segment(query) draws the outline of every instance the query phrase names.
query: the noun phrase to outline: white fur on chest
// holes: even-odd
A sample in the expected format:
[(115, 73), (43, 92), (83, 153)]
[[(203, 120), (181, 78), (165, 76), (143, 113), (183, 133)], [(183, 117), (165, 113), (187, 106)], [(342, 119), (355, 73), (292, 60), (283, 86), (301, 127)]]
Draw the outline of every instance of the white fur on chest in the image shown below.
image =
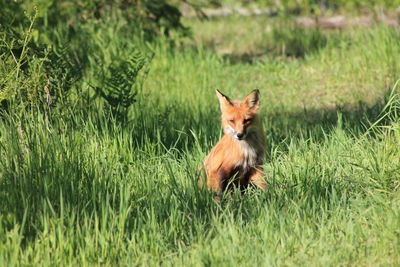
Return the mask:
[(238, 162), (237, 162), (236, 166), (241, 166), (245, 169), (247, 169), (256, 166), (259, 158), (257, 149), (249, 143), (243, 140), (238, 142), (242, 152), (242, 161)]

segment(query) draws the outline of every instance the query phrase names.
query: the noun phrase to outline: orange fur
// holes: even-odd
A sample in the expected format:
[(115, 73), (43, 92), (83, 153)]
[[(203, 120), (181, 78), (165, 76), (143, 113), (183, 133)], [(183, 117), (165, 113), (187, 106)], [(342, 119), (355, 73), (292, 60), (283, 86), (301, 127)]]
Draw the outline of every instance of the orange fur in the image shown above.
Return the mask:
[(265, 149), (265, 136), (259, 116), (257, 112), (259, 105), (259, 90), (254, 90), (242, 101), (231, 100), (216, 89), (217, 95), (220, 103), (222, 127), (224, 131), (224, 135), (221, 139), (212, 149), (204, 161), (204, 167), (207, 177), (206, 182), (208, 189), (219, 192), (224, 191), (231, 183), (243, 189), (251, 183), (264, 189), (265, 184), (261, 166), (263, 162), (263, 158)]

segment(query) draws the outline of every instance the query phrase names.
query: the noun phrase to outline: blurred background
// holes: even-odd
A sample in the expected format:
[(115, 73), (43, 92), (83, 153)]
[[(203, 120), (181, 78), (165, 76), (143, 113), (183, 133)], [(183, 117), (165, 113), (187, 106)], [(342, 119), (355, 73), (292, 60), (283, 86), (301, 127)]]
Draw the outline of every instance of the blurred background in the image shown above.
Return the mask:
[[(340, 0), (235, 1), (195, 0), (174, 1), (160, 0), (87, 0), (83, 1), (37, 0), (32, 1), (17, 0), (13, 1), (1, 0), (0, 21), (1, 39), (0, 50), (2, 61), (1, 67), (2, 87), (0, 94), (1, 107), (8, 108), (12, 102), (18, 106), (40, 106), (52, 104), (69, 98), (72, 87), (81, 89), (74, 91), (87, 100), (92, 98), (94, 94), (114, 106), (118, 105), (127, 106), (134, 101), (138, 88), (133, 90), (132, 86), (141, 86), (139, 82), (128, 82), (129, 90), (122, 92), (111, 92), (117, 87), (116, 80), (110, 81), (111, 73), (126, 68), (126, 64), (138, 70), (126, 75), (137, 75), (146, 73), (145, 68), (155, 53), (154, 44), (161, 42), (173, 49), (177, 47), (194, 47), (215, 53), (231, 63), (240, 62), (250, 63), (268, 58), (303, 58), (334, 43), (339, 44), (340, 35), (358, 28), (369, 28), (378, 25), (386, 25), (397, 28), (399, 24), (400, 8), (400, 0), (354, 0), (350, 1)], [(109, 84), (111, 88), (99, 88), (98, 81)], [(133, 54), (135, 62), (128, 63), (121, 59), (125, 59)], [(20, 82), (6, 77), (21, 77)], [(111, 94), (120, 94), (119, 99)], [(18, 82), (18, 89), (14, 89)]]
[[(0, 21), (1, 39), (0, 50), (2, 62), (1, 73), (0, 107), (7, 109), (12, 104), (24, 108), (32, 105), (36, 107), (54, 105), (58, 102), (74, 99), (71, 95), (80, 94), (80, 104), (94, 97), (102, 99), (112, 106), (129, 106), (135, 100), (140, 82), (139, 76), (146, 73), (146, 67), (156, 53), (154, 44), (159, 43), (169, 46), (168, 50), (172, 51), (177, 47), (202, 49), (215, 53), (231, 63), (261, 61), (266, 58), (273, 59), (302, 58), (332, 45), (345, 44), (340, 36), (357, 28), (370, 28), (379, 25), (386, 25), (397, 28), (399, 23), (400, 0), (354, 0), (350, 1), (340, 0), (237, 1), (193, 0), (176, 1), (158, 0), (87, 0), (83, 1), (37, 0), (17, 0), (13, 1), (1, 0)], [(128, 67), (133, 67), (132, 72), (123, 74), (138, 76), (138, 82), (119, 81), (110, 79), (112, 74)], [(129, 87), (126, 91), (115, 92), (119, 82)], [(335, 105), (336, 100), (322, 99), (328, 105)], [(148, 84), (148, 90), (161, 83)], [(110, 86), (98, 86), (99, 81)], [(364, 101), (372, 101), (366, 94)], [(129, 63), (125, 59), (131, 57), (133, 61)], [(8, 77), (18, 77), (19, 81)]]

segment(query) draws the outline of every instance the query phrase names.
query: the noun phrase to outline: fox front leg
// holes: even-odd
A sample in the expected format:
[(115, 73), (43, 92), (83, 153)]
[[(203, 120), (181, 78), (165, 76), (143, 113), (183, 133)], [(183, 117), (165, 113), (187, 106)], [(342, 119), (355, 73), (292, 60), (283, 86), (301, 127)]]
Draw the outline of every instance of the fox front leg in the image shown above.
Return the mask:
[(249, 178), (249, 182), (264, 190), (266, 189), (266, 183), (265, 176), (262, 171), (263, 171), (262, 167), (258, 166), (254, 168), (253, 169)]
[(222, 193), (224, 192), (227, 186), (229, 179), (229, 172), (228, 172), (222, 168), (219, 168), (219, 169), (208, 172), (207, 179), (207, 186), (209, 190), (216, 194), (213, 198), (217, 201), (220, 201)]

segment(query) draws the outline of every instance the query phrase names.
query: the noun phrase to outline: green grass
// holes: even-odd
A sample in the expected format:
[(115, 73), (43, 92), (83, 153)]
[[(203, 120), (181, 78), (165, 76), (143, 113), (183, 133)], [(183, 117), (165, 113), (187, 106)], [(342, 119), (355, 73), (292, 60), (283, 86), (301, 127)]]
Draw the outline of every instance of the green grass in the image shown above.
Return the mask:
[[(259, 20), (249, 23), (247, 18), (235, 17), (204, 22), (190, 21), (195, 37), (178, 47), (172, 48), (162, 40), (145, 48), (155, 55), (138, 101), (129, 110), (129, 121), (123, 123), (114, 119), (105, 103), (98, 98), (84, 108), (79, 107), (80, 94), (93, 96), (90, 85), (96, 77), (94, 68), (86, 71), (77, 91), (70, 94), (74, 104), (59, 116), (55, 111), (3, 115), (0, 122), (0, 261), (4, 266), (21, 265), (67, 266), (104, 265), (224, 266), (325, 265), (381, 265), (396, 266), (400, 264), (400, 126), (398, 116), (399, 100), (395, 83), (399, 76), (400, 31), (384, 26), (340, 32), (320, 32), (314, 29), (298, 29), (280, 22)], [(265, 167), (269, 183), (267, 192), (252, 189), (245, 193), (233, 192), (217, 204), (209, 192), (198, 190), (196, 172), (206, 154), (220, 136), (219, 113), (214, 87), (233, 97), (242, 97), (252, 89), (259, 88), (261, 92), (261, 112), (268, 142)], [(108, 31), (99, 31), (110, 44), (101, 52), (105, 55), (119, 52), (123, 58), (130, 51), (117, 49), (129, 46), (130, 38), (104, 26)], [(215, 38), (223, 39), (221, 47), (234, 47), (226, 53), (207, 45), (213, 37), (209, 32), (215, 28)], [(226, 28), (231, 23), (243, 28), (243, 38), (236, 42), (237, 30)], [(251, 59), (234, 56), (256, 51), (263, 54)], [(257, 27), (270, 22), (271, 30), (257, 35)], [(291, 49), (300, 53), (285, 53)]]

